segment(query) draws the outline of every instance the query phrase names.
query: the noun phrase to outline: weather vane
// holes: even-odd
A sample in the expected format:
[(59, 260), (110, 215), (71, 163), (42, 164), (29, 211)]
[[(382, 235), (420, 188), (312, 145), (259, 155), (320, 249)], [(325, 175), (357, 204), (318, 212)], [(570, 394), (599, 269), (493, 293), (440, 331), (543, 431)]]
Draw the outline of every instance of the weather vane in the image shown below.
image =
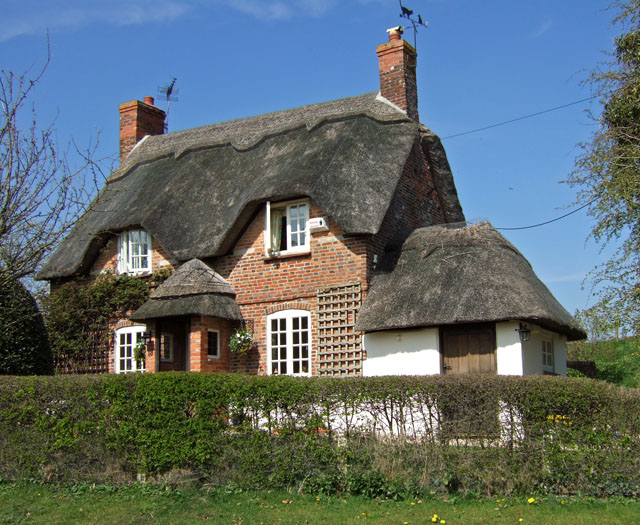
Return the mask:
[(175, 86), (177, 79), (176, 77), (173, 77), (170, 83), (166, 85), (158, 87), (158, 92), (166, 98), (167, 104), (166, 118), (165, 121), (164, 128), (165, 134), (168, 130), (169, 114), (170, 106), (170, 102), (178, 100), (177, 96), (179, 91)]
[(401, 13), (399, 16), (406, 19), (410, 21), (413, 29), (414, 35), (414, 48), (418, 49), (417, 48), (417, 31), (419, 26), (427, 28), (428, 26), (428, 22), (424, 22), (420, 14), (417, 14), (417, 20), (411, 17), (414, 13), (414, 10), (408, 8), (401, 4), (403, 3), (399, 0), (399, 4), (401, 9)]

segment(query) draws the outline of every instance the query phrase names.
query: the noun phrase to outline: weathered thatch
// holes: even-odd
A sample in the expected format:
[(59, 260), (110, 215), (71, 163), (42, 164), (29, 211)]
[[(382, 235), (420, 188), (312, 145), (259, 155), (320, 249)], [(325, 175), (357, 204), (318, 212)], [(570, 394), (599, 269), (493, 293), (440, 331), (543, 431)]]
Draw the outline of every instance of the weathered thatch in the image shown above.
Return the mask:
[(242, 316), (235, 300), (235, 292), (229, 283), (206, 264), (198, 259), (192, 259), (183, 265), (152, 293), (149, 300), (131, 315), (130, 319), (136, 321), (142, 321), (155, 318), (188, 315), (203, 315), (226, 319), (241, 320)]
[(535, 274), (530, 264), (523, 255), (488, 223), (480, 223), (467, 227), (436, 226), (415, 230), (404, 243), (398, 260), (393, 270), (375, 277), (359, 313), (356, 328), (362, 331), (374, 331), (392, 329), (449, 325), (453, 324), (515, 320), (529, 321), (566, 335), (569, 340), (583, 339), (587, 334), (573, 325), (572, 318)]
[(143, 227), (177, 261), (222, 255), (228, 251), (255, 212), (266, 201), (307, 195), (348, 234), (375, 234), (387, 212), (405, 163), (418, 139), (433, 159), (437, 189), (448, 220), (463, 220), (451, 173), (437, 137), (376, 94), (371, 94), (146, 138), (139, 143), (109, 179), (106, 186), (39, 274), (39, 279), (54, 279), (86, 272), (108, 234), (132, 227)]

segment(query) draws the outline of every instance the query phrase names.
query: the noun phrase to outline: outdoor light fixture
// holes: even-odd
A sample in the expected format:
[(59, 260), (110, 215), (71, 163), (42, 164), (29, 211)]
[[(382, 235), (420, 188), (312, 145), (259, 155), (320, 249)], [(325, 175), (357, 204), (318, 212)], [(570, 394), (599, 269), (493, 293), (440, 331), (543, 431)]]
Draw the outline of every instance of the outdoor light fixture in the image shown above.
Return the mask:
[(152, 334), (151, 330), (148, 330), (141, 334), (140, 337), (144, 343), (146, 343), (152, 339)]
[(520, 321), (519, 328), (515, 329), (515, 331), (519, 332), (520, 341), (522, 342), (526, 342), (530, 339), (531, 331), (526, 325), (521, 322)]

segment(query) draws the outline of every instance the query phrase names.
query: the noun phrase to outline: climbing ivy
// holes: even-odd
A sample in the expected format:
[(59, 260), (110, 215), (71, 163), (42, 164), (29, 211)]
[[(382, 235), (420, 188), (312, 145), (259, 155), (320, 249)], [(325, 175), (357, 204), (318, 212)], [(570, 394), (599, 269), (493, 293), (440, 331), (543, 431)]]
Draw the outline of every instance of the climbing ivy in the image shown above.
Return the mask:
[(112, 272), (105, 272), (92, 281), (76, 280), (65, 283), (52, 290), (46, 302), (47, 311), (46, 320), (51, 342), (52, 352), (57, 361), (63, 360), (68, 363), (79, 362), (108, 348), (114, 322), (125, 317), (127, 313), (138, 309), (148, 298), (152, 287), (156, 287), (170, 275), (170, 270), (161, 270), (156, 272), (148, 279), (126, 275), (117, 275)]

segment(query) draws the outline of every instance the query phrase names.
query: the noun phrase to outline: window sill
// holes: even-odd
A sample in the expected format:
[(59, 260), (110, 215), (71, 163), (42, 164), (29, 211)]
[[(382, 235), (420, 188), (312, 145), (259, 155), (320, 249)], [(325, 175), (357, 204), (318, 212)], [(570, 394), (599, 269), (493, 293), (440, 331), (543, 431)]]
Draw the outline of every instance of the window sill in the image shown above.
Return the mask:
[(268, 261), (272, 261), (276, 260), (289, 258), (303, 256), (307, 256), (311, 254), (311, 249), (299, 251), (294, 251), (280, 252), (277, 254), (270, 254), (265, 256), (263, 260)]
[(207, 359), (210, 361), (219, 361), (221, 359), (220, 356), (213, 356), (207, 355)]

